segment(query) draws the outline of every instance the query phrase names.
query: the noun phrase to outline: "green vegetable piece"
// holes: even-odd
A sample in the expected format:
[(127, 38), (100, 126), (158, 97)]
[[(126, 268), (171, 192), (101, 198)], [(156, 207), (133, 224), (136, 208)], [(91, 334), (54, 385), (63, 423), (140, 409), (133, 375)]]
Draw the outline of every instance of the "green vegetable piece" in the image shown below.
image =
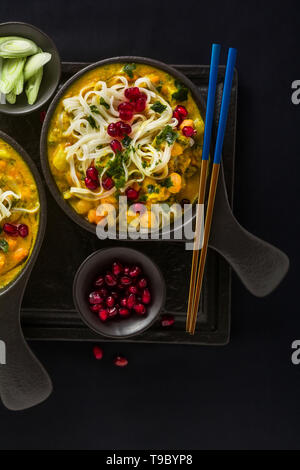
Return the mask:
[(0, 242), (0, 249), (5, 253), (9, 252), (8, 251), (9, 246), (7, 241), (5, 239), (1, 239)]
[(133, 72), (136, 68), (136, 64), (132, 63), (130, 64), (126, 64), (123, 68), (123, 70), (132, 80), (133, 76)]
[(93, 128), (97, 128), (97, 125), (95, 119), (91, 116), (90, 115), (86, 117), (86, 118), (91, 126)]
[(160, 101), (156, 101), (150, 108), (154, 111), (160, 114), (167, 108), (167, 106), (162, 104)]
[(175, 85), (177, 89), (177, 91), (172, 94), (172, 98), (177, 101), (186, 101), (188, 97), (188, 90), (181, 82), (176, 80), (175, 83)]
[(169, 145), (172, 145), (175, 141), (178, 135), (178, 132), (173, 130), (171, 126), (169, 125), (167, 125), (156, 138), (156, 146), (158, 147), (160, 146), (162, 142), (166, 141)]
[(172, 181), (170, 177), (166, 178), (166, 179), (161, 181), (160, 184), (163, 187), (169, 188), (169, 187), (173, 186), (173, 185)]
[(34, 75), (38, 72), (38, 70), (51, 60), (51, 54), (46, 52), (40, 52), (36, 54), (31, 56), (26, 62), (24, 69), (24, 77), (25, 81), (27, 81)]
[(24, 57), (20, 59), (6, 59), (3, 64), (0, 83), (0, 92), (7, 94), (11, 92), (15, 87), (19, 79), (20, 73), (22, 75), (25, 61)]
[(38, 49), (37, 45), (32, 41), (26, 38), (10, 36), (11, 37), (4, 37), (0, 38), (0, 56), (7, 59), (20, 58), (26, 57), (37, 53)]
[(11, 104), (14, 104), (16, 101), (16, 93), (13, 91), (12, 91), (6, 95), (6, 101)]
[(132, 140), (128, 135), (124, 135), (126, 136), (122, 139), (122, 143), (124, 147), (129, 147)]
[(106, 109), (110, 109), (110, 105), (105, 101), (103, 97), (101, 97), (100, 100), (100, 104), (104, 106)]
[(25, 90), (28, 102), (30, 105), (34, 104), (37, 98), (39, 90), (43, 75), (43, 68), (40, 68), (37, 73), (30, 78), (26, 84)]
[(90, 105), (91, 112), (95, 113), (96, 114), (100, 114), (100, 113), (96, 105)]
[(22, 93), (24, 86), (24, 75), (22, 71), (19, 75), (18, 79), (16, 81), (13, 91), (15, 94), (16, 95), (20, 95)]

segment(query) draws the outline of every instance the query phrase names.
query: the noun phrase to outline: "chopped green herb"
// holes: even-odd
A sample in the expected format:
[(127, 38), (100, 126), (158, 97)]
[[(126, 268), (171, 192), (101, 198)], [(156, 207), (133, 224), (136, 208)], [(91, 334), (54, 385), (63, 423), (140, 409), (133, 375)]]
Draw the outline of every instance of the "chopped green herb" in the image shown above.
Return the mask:
[(132, 140), (128, 135), (124, 135), (126, 136), (122, 139), (122, 143), (124, 147), (129, 147)]
[(119, 179), (115, 180), (115, 186), (117, 190), (118, 190), (124, 187), (126, 182), (124, 176), (121, 176)]
[(142, 162), (142, 167), (145, 168), (147, 168), (148, 167), (148, 163), (145, 161)]
[(92, 116), (88, 115), (90, 116), (86, 116), (88, 117), (86, 118), (89, 123), (90, 124), (92, 128), (97, 128), (97, 125), (95, 120)]
[(161, 181), (160, 184), (162, 186), (168, 188), (172, 186), (173, 186), (173, 185), (172, 181), (170, 177), (166, 178), (166, 179)]
[(92, 112), (96, 114), (100, 114), (100, 113), (96, 105), (90, 105), (90, 108)]
[(136, 68), (136, 64), (132, 63), (130, 64), (126, 64), (123, 68), (123, 70), (132, 80), (133, 76), (133, 70), (137, 69)]
[(5, 253), (9, 252), (8, 251), (9, 246), (7, 241), (5, 239), (1, 239), (0, 242), (0, 249)]
[(162, 104), (160, 101), (156, 101), (150, 108), (154, 111), (160, 114), (167, 108), (167, 106)]
[(160, 93), (162, 89), (162, 85), (158, 85), (156, 88), (156, 90)]
[(141, 196), (140, 194), (139, 201), (140, 202), (146, 202), (147, 200), (148, 199), (146, 194), (142, 194)]
[(101, 97), (100, 100), (100, 104), (104, 106), (106, 109), (110, 109), (110, 105), (105, 101), (103, 97)]
[(147, 187), (149, 195), (150, 194), (157, 193), (157, 194), (159, 193), (159, 189), (158, 187), (153, 185), (154, 184), (149, 184)]
[(167, 125), (156, 138), (156, 146), (160, 146), (162, 142), (166, 141), (169, 145), (172, 145), (176, 139), (178, 135), (178, 133), (172, 129), (173, 128), (169, 125)]
[(183, 101), (187, 100), (188, 94), (188, 90), (181, 82), (176, 80), (175, 83), (175, 85), (177, 89), (177, 91), (172, 94), (172, 98), (177, 101)]

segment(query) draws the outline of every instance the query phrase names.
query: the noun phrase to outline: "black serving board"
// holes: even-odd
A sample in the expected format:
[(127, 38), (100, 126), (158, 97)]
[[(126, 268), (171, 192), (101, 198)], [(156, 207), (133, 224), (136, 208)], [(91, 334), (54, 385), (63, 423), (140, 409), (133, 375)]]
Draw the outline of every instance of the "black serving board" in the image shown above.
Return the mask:
[[(83, 323), (74, 308), (72, 297), (72, 285), (75, 272), (83, 260), (94, 251), (101, 248), (119, 245), (127, 245), (142, 251), (153, 259), (162, 270), (167, 286), (167, 298), (164, 313), (172, 313), (175, 318), (175, 324), (170, 328), (161, 328), (159, 321), (147, 331), (136, 337), (125, 340), (132, 342), (155, 342), (179, 344), (212, 345), (222, 345), (228, 343), (230, 334), (231, 269), (223, 259), (215, 252), (209, 249), (196, 332), (193, 337), (185, 332), (185, 324), (192, 253), (186, 250), (183, 242), (152, 241), (124, 242), (113, 240), (102, 241), (73, 223), (58, 206), (47, 189), (48, 211), (48, 220), (45, 239), (37, 262), (33, 270), (24, 297), (21, 316), (23, 328), (27, 339), (52, 340), (78, 340), (82, 341), (107, 340), (93, 332)], [(0, 129), (14, 138), (30, 155), (40, 170), (39, 141), (44, 109), (22, 117), (13, 117), (0, 114)], [(223, 153), (224, 174), (229, 198), (232, 202), (235, 146), (237, 88), (237, 74), (235, 74)], [(209, 66), (191, 65), (175, 65), (179, 70), (184, 73), (198, 86), (200, 91), (206, 99), (209, 73)], [(61, 83), (88, 64), (82, 63), (63, 63)], [(221, 96), (225, 68), (220, 68), (218, 88), (217, 93)]]

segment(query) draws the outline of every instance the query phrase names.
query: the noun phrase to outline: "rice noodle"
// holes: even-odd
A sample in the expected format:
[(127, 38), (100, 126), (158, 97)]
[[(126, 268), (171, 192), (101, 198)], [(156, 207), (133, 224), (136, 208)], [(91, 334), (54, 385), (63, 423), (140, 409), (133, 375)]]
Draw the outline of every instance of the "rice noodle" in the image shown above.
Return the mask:
[[(105, 172), (105, 167), (102, 162), (111, 152), (110, 143), (111, 139), (107, 132), (109, 124), (119, 122), (118, 106), (124, 99), (124, 91), (129, 85), (125, 76), (115, 76), (113, 85), (109, 87), (102, 81), (98, 81), (93, 87), (87, 86), (81, 89), (78, 95), (64, 99), (63, 103), (65, 112), (72, 116), (70, 120), (70, 125), (64, 133), (65, 136), (71, 136), (77, 140), (74, 144), (65, 148), (66, 160), (69, 164), (71, 178), (74, 184), (70, 189), (71, 193), (82, 199), (95, 200), (112, 195), (116, 189), (104, 191), (101, 180), (99, 191), (92, 191), (84, 187), (84, 183), (79, 177), (78, 171), (85, 173), (86, 169), (94, 162), (104, 167), (101, 177)], [(167, 125), (174, 129), (179, 123), (173, 116), (173, 111), (169, 103), (158, 93), (148, 77), (139, 77), (132, 86), (137, 86), (147, 97), (147, 106), (144, 114), (135, 114), (131, 125), (132, 131), (130, 135), (131, 145), (127, 152), (128, 156), (128, 162), (122, 162), (125, 178), (125, 184), (121, 191), (125, 190), (128, 185), (136, 181), (141, 182), (146, 176), (158, 179), (166, 178), (168, 174), (168, 165), (171, 155), (173, 144), (166, 143), (162, 148), (156, 148), (153, 144), (154, 140)], [(151, 109), (151, 105), (158, 100), (165, 108), (160, 114)], [(103, 99), (107, 106), (100, 104)]]

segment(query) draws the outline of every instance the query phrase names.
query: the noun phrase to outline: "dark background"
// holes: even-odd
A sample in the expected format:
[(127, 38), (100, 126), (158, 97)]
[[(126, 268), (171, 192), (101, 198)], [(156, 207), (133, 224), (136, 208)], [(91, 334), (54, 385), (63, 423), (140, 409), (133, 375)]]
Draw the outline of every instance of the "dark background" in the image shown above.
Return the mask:
[(298, 303), (299, 223), (298, 193), (300, 108), (291, 104), (291, 82), (300, 78), (299, 61), (300, 1), (203, 1), (131, 0), (95, 1), (87, 0), (15, 1), (1, 0), (0, 22), (17, 20), (32, 23), (51, 35), (64, 61), (92, 61), (118, 55), (142, 55), (177, 64), (209, 64), (211, 42), (217, 42), (238, 48), (239, 95), (234, 210), (241, 223), (249, 230), (283, 249), (290, 256), (291, 266), (288, 276), (276, 292), (264, 299), (257, 299), (249, 295), (234, 276), (232, 292), (232, 335), (230, 345), (223, 347), (201, 347), (150, 345), (122, 345), (120, 351), (130, 360), (128, 368), (121, 369), (111, 366), (119, 345), (104, 343), (105, 357), (101, 362), (94, 361), (91, 352), (92, 345), (87, 343), (32, 343), (33, 348), (53, 378), (55, 390), (47, 402), (31, 410), (13, 413), (0, 406), (0, 449), (299, 449), (300, 368), (291, 364), (291, 342), (300, 338), (300, 320)]

